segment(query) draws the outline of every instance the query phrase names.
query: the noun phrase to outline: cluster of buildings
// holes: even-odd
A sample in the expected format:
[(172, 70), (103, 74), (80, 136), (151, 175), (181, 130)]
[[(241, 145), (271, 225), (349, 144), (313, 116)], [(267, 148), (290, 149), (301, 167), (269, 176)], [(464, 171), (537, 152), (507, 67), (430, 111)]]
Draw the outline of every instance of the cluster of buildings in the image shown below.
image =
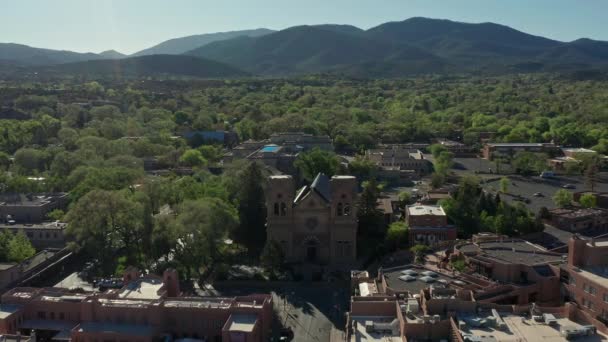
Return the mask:
[(608, 241), (596, 241), (575, 236), (569, 242), (569, 255), (553, 253), (526, 241), (489, 234), (479, 234), (470, 241), (457, 244), (446, 256), (446, 261), (462, 260), (466, 265), (466, 271), (459, 272), (445, 268), (445, 263), (439, 263), (438, 267), (411, 265), (380, 269), (374, 278), (366, 271), (351, 271), (351, 286), (352, 294), (346, 326), (345, 341), (478, 341), (482, 342), (551, 340), (555, 341), (603, 339), (595, 333), (608, 334)]
[(273, 169), (286, 174), (295, 174), (295, 169), (293, 164), (299, 153), (316, 149), (327, 151), (333, 151), (334, 147), (330, 136), (316, 136), (309, 134), (298, 132), (288, 133), (276, 133), (271, 135), (268, 139), (259, 141), (248, 140), (234, 147), (224, 155), (223, 162), (228, 163), (238, 159), (245, 159), (253, 161), (257, 161)]
[(421, 150), (412, 144), (401, 145), (397, 144), (391, 145), (382, 145), (375, 149), (370, 149), (365, 152), (365, 157), (376, 165), (378, 172), (378, 178), (389, 182), (393, 184), (404, 184), (428, 174), (432, 171), (432, 164), (429, 160), (425, 159), (424, 155)]
[(0, 336), (7, 338), (23, 337), (22, 341), (69, 341), (84, 342), (107, 341), (130, 341), (134, 342), (188, 340), (243, 342), (267, 341), (270, 335), (272, 319), (272, 295), (255, 295), (236, 297), (185, 297), (180, 290), (178, 274), (175, 270), (166, 270), (162, 276), (148, 275), (142, 276), (136, 269), (128, 268), (124, 275), (124, 288), (102, 292), (89, 292), (76, 289), (54, 288), (14, 288), (2, 295), (0, 307)]

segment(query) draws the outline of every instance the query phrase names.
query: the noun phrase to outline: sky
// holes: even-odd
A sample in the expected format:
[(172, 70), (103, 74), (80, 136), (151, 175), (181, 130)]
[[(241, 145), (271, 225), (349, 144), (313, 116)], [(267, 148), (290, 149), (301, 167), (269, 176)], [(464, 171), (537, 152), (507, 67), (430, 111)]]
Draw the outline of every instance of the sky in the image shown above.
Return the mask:
[(506, 25), (525, 32), (563, 41), (571, 41), (582, 37), (608, 41), (608, 0), (328, 0), (86, 0), (7, 0), (2, 3), (0, 13), (0, 42), (20, 43), (36, 47), (69, 50), (81, 52), (99, 52), (112, 49), (125, 53), (133, 53), (168, 39), (196, 34), (258, 28), (283, 29), (291, 26), (307, 24), (350, 24), (365, 29), (390, 21), (400, 21), (412, 17), (419, 16), (469, 22), (493, 22)]

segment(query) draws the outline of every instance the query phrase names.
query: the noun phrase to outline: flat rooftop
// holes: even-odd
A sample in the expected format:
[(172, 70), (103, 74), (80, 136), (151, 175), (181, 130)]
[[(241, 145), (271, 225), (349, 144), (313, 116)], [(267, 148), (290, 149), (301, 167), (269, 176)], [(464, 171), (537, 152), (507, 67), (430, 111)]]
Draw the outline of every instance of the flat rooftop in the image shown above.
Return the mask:
[(494, 259), (502, 262), (523, 264), (532, 266), (532, 265), (563, 262), (562, 254), (549, 252), (542, 248), (526, 241), (520, 240), (515, 241), (509, 240), (510, 241), (483, 242), (476, 244), (469, 244), (458, 247), (463, 253), (476, 253), (480, 256)]
[(6, 224), (0, 224), (0, 229), (23, 230), (63, 230), (67, 227), (67, 223), (59, 222), (42, 222), (44, 223), (32, 224), (18, 224), (20, 223), (10, 225)]
[(43, 250), (30, 258), (26, 260), (21, 263), (23, 266), (23, 271), (26, 272), (42, 264), (52, 257), (56, 254), (56, 252), (51, 250)]
[(558, 208), (548, 211), (553, 215), (571, 219), (579, 219), (592, 217), (598, 215), (607, 215), (608, 211), (597, 208), (577, 208), (573, 209), (563, 208)]
[(375, 329), (375, 331), (368, 332), (365, 327), (366, 322), (372, 322), (375, 324), (389, 325), (394, 322), (398, 318), (387, 316), (354, 316), (350, 318), (356, 322), (356, 330), (353, 331), (351, 338), (351, 342), (368, 341), (395, 342), (402, 342), (400, 335), (398, 323), (396, 333), (390, 330), (385, 330)]
[(578, 268), (572, 269), (574, 268), (568, 268), (573, 272), (577, 273), (583, 277), (592, 281), (599, 285), (604, 287), (608, 287), (608, 266), (592, 266), (590, 267)]
[[(476, 327), (467, 324), (465, 330), (461, 330), (461, 335), (469, 335), (470, 340), (482, 342), (504, 342), (527, 341), (537, 341), (564, 342), (569, 341), (560, 335), (560, 327), (571, 327), (576, 328), (581, 327), (581, 325), (566, 318), (557, 318), (558, 327), (554, 327), (541, 323), (535, 322), (534, 320), (511, 314), (500, 313), (503, 320), (507, 326), (503, 331), (490, 326)], [(575, 341), (581, 341), (585, 342), (592, 341), (607, 341), (606, 336), (597, 333), (599, 335), (578, 337)], [(485, 315), (487, 316), (480, 315), (472, 316), (458, 315), (458, 318), (465, 321), (473, 319), (477, 319), (481, 321), (492, 314)]]
[(233, 314), (230, 319), (230, 323), (228, 329), (229, 331), (242, 332), (253, 332), (255, 326), (258, 319), (256, 315), (250, 314)]
[(558, 146), (552, 143), (487, 143), (488, 146), (499, 147), (556, 147)]
[(444, 216), (446, 215), (442, 207), (437, 205), (426, 205), (416, 204), (414, 205), (407, 206), (408, 214), (411, 216), (432, 215), (435, 216)]
[(79, 325), (76, 329), (78, 332), (93, 333), (114, 333), (123, 335), (138, 336), (153, 336), (155, 333), (155, 329), (150, 326), (141, 325), (123, 324), (117, 324), (102, 322), (87, 322)]
[(0, 304), (0, 319), (4, 319), (14, 313), (20, 310), (22, 306), (20, 305), (4, 304)]
[(17, 265), (16, 263), (12, 263), (8, 262), (10, 263), (0, 263), (0, 271), (4, 271), (9, 269)]
[[(428, 270), (411, 266), (404, 266), (402, 267), (396, 267), (384, 271), (383, 274), (387, 284), (390, 288), (396, 291), (406, 291), (412, 294), (418, 294), (421, 290), (431, 287), (429, 286), (438, 287), (445, 287), (452, 283), (457, 284), (458, 280), (449, 278), (439, 273), (435, 272), (436, 277), (430, 276), (431, 279), (421, 279), (427, 277), (422, 273), (430, 270)], [(416, 274), (410, 274), (411, 277), (416, 278), (407, 281), (405, 277), (409, 270), (416, 272)]]
[(159, 292), (163, 286), (163, 283), (161, 279), (153, 278), (140, 278), (136, 280), (131, 282), (124, 287), (119, 294), (119, 298), (132, 299), (156, 299), (160, 298)]

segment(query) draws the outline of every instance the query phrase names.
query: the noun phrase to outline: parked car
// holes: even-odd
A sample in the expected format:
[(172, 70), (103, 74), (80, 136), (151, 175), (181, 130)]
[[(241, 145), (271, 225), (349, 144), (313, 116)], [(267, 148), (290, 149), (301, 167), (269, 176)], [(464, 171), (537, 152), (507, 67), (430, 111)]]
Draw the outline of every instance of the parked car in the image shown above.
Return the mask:
[(575, 185), (571, 184), (566, 184), (562, 186), (562, 188), (567, 189), (574, 189), (576, 188)]
[(540, 175), (541, 178), (553, 178), (555, 177), (555, 173), (552, 171), (543, 171)]
[(535, 197), (544, 197), (544, 195), (540, 192), (536, 192), (532, 195)]

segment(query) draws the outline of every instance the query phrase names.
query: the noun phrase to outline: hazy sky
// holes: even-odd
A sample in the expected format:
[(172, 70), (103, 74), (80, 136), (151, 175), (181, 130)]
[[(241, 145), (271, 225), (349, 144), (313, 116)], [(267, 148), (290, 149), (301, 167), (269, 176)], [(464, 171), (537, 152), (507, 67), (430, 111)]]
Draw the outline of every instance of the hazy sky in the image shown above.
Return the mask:
[(415, 16), (449, 19), (470, 22), (494, 22), (507, 25), (526, 32), (566, 41), (584, 37), (608, 41), (608, 0), (255, 0), (15, 0), (5, 0), (0, 7), (0, 42), (14, 42), (39, 47), (87, 52), (99, 52), (109, 49), (115, 49), (124, 53), (133, 53), (167, 39), (195, 34), (265, 27), (273, 29), (282, 29), (293, 25), (326, 23), (351, 24), (366, 29), (388, 21), (399, 21)]

